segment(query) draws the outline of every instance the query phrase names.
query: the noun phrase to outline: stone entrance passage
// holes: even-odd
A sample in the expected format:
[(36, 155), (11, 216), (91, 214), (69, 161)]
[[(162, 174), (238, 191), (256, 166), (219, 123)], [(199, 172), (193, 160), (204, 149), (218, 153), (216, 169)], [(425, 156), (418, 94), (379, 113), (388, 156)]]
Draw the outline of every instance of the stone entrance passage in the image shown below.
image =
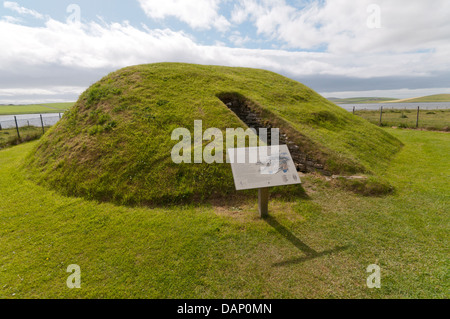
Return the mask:
[[(232, 111), (237, 115), (239, 119), (245, 123), (250, 128), (255, 129), (258, 135), (260, 128), (266, 128), (268, 132), (267, 135), (267, 144), (271, 146), (271, 128), (277, 128), (272, 125), (271, 120), (263, 119), (260, 113), (250, 106), (255, 103), (253, 103), (240, 94), (238, 93), (221, 93), (216, 96)], [(287, 145), (297, 170), (304, 173), (317, 171), (325, 175), (331, 175), (330, 173), (324, 170), (324, 165), (316, 161), (305, 154), (301, 151), (300, 147), (293, 142), (282, 128), (280, 128), (280, 145)]]

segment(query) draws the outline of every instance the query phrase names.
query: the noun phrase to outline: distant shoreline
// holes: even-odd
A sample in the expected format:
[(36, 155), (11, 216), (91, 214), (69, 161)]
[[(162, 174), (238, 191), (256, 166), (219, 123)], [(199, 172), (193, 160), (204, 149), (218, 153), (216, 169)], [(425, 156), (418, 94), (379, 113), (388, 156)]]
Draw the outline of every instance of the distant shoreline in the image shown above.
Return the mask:
[(433, 95), (421, 97), (416, 97), (403, 99), (399, 99), (380, 97), (366, 97), (344, 98), (335, 98), (331, 97), (327, 99), (336, 104), (374, 104), (387, 103), (391, 104), (400, 103), (437, 103), (444, 102), (442, 103), (450, 102), (450, 94), (440, 94), (436, 95)]

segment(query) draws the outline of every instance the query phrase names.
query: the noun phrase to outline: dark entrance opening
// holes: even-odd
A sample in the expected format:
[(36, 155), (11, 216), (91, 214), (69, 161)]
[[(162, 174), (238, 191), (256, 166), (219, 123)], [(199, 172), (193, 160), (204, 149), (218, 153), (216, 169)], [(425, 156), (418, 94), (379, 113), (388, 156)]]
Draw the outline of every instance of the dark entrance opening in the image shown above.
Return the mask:
[[(267, 144), (271, 146), (271, 129), (275, 128), (269, 120), (261, 118), (261, 115), (251, 107), (253, 103), (240, 94), (238, 93), (221, 93), (216, 96), (245, 123), (250, 128), (255, 129), (259, 137), (259, 128), (267, 128)], [(324, 171), (324, 167), (322, 164), (315, 161), (302, 152), (299, 146), (295, 144), (280, 127), (279, 142), (280, 145), (287, 145), (295, 164), (297, 170), (304, 173), (317, 171), (328, 174)]]
[[(271, 129), (272, 127), (268, 121), (263, 121), (260, 116), (249, 107), (249, 102), (246, 98), (241, 95), (237, 93), (225, 93), (218, 95), (219, 99), (231, 110), (250, 128), (256, 130), (256, 133), (259, 137), (259, 128), (267, 128), (267, 141), (263, 141), (270, 145), (271, 145)], [(286, 144), (282, 142), (280, 135), (280, 145)]]

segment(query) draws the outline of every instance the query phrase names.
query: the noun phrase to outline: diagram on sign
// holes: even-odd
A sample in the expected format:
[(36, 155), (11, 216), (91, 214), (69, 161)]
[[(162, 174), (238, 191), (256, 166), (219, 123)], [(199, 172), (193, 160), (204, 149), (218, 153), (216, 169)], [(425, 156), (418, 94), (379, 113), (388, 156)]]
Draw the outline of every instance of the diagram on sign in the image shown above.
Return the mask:
[(252, 189), (286, 185), (301, 183), (292, 158), (286, 145), (270, 146), (230, 149), (228, 149), (228, 154), (232, 169), (236, 190)]

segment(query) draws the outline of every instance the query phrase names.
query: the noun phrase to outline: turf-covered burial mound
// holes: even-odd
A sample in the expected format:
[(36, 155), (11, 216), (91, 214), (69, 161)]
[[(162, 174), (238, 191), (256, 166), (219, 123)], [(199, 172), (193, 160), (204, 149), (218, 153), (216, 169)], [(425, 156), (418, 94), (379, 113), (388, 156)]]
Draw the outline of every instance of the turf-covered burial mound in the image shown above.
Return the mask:
[(227, 128), (267, 127), (280, 128), (282, 139), (290, 148), (298, 169), (305, 172), (317, 171), (325, 175), (364, 173), (370, 175), (374, 168), (385, 166), (401, 146), (400, 142), (379, 128), (335, 105), (300, 83), (269, 71), (255, 69), (170, 63), (161, 63), (128, 67), (109, 74), (84, 92), (77, 102), (39, 142), (26, 161), (26, 168), (31, 178), (67, 194), (124, 204), (143, 204), (170, 203), (198, 200), (235, 193), (230, 164), (174, 164), (171, 158), (171, 150), (178, 142), (171, 139), (172, 130), (181, 127), (193, 132), (195, 120), (203, 120), (203, 128), (219, 128), (225, 137)]

